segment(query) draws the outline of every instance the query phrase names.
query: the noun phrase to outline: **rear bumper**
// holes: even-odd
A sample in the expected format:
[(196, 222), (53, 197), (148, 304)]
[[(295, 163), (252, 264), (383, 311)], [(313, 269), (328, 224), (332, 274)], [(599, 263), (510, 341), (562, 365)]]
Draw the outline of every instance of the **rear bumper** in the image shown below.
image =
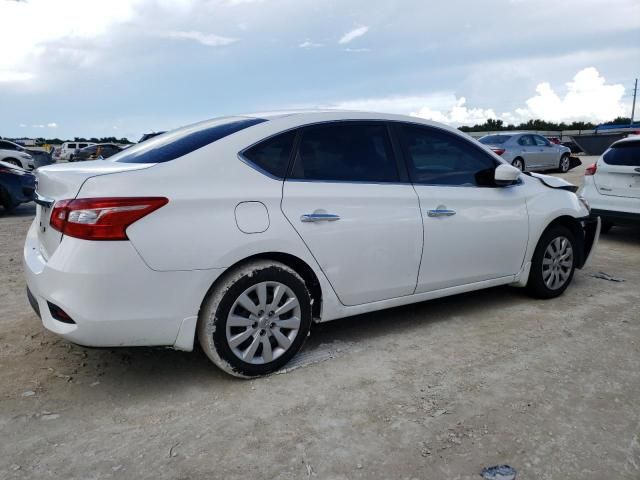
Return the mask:
[[(40, 251), (35, 221), (28, 233), (24, 249), (24, 266), (30, 303), (48, 330), (74, 343), (95, 347), (134, 346), (171, 346), (185, 350), (192, 350), (197, 316), (202, 301), (212, 283), (222, 271), (214, 270), (158, 272), (148, 268), (129, 242), (94, 242), (65, 237), (52, 256), (46, 261)], [(49, 302), (65, 311), (74, 323), (62, 322), (52, 317)]]

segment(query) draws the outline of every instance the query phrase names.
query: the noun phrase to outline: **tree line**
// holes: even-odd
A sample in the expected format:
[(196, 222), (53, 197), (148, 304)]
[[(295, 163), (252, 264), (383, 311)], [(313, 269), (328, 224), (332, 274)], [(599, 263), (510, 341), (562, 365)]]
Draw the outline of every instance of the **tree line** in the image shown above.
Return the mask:
[(73, 140), (65, 140), (57, 138), (44, 138), (40, 137), (35, 139), (38, 144), (60, 145), (60, 144), (71, 141), (76, 142), (105, 143), (128, 144), (133, 144), (133, 142), (124, 137), (120, 138), (112, 137), (99, 137), (101, 138), (93, 137), (89, 138), (79, 137), (74, 137)]
[[(511, 124), (505, 124), (503, 120), (497, 119), (489, 119), (482, 124), (477, 124), (473, 126), (462, 126), (458, 128), (464, 132), (523, 130), (546, 131), (579, 130), (591, 130), (596, 128), (596, 124), (589, 122), (576, 122), (568, 123), (562, 122), (558, 123), (537, 119), (530, 120), (517, 125)], [(631, 118), (618, 117), (617, 118), (599, 125), (629, 125)]]

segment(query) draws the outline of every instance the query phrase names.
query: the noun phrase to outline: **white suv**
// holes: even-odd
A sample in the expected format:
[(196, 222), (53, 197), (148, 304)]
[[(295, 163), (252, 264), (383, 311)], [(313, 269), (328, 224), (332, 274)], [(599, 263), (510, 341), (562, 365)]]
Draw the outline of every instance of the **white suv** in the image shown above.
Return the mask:
[(301, 347), (313, 323), (505, 284), (525, 287), (538, 298), (558, 297), (569, 285), (576, 269), (584, 266), (599, 234), (599, 219), (590, 219), (588, 210), (575, 193), (576, 188), (559, 178), (523, 173), (468, 136), (452, 128), (412, 117), (331, 111), (218, 118), (171, 131), (124, 150), (106, 160), (49, 166), (38, 169), (37, 214), (25, 240), (24, 261), (30, 300), (47, 328), (71, 341), (88, 346), (164, 345), (192, 351), (196, 338), (213, 363), (236, 376), (257, 376), (281, 368)]
[(586, 169), (584, 180), (579, 193), (588, 201), (592, 208), (592, 215), (602, 217), (602, 229), (605, 233), (615, 224), (635, 222), (640, 222), (640, 136), (631, 136), (616, 142), (593, 164)]
[(61, 160), (67, 160), (71, 162), (74, 161), (74, 157), (77, 152), (85, 147), (95, 145), (95, 143), (91, 142), (64, 142), (61, 146), (58, 153), (58, 158)]
[(34, 170), (35, 166), (33, 157), (21, 146), (7, 140), (0, 140), (0, 161), (13, 164), (26, 170)]

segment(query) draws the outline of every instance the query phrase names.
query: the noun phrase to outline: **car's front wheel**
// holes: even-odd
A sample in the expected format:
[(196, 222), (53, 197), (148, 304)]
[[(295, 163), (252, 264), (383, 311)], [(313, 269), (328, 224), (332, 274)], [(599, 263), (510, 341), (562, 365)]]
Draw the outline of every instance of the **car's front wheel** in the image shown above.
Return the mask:
[(538, 298), (553, 298), (562, 294), (571, 282), (575, 271), (577, 250), (575, 237), (569, 229), (561, 225), (556, 225), (546, 230), (540, 239), (533, 256), (527, 287), (529, 293)]
[(570, 167), (570, 158), (568, 154), (563, 154), (559, 162), (559, 170), (561, 173), (565, 173), (569, 171)]
[(522, 171), (524, 171), (525, 165), (524, 166), (524, 161), (522, 158), (518, 157), (512, 161), (512, 165)]
[(235, 376), (250, 377), (268, 374), (277, 370), (287, 363), (300, 349), (309, 332), (312, 316), (310, 295), (304, 281), (293, 269), (279, 262), (259, 260), (247, 264), (228, 273), (208, 295), (200, 312), (198, 327), (199, 342), (207, 356), (221, 369)]

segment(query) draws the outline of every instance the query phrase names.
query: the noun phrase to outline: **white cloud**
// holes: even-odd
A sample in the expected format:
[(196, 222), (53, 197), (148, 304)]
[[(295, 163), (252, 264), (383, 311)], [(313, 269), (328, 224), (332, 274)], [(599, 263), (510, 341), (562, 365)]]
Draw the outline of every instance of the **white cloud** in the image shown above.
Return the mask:
[(315, 43), (307, 40), (303, 42), (298, 45), (301, 48), (317, 48), (325, 46), (321, 43)]
[(553, 121), (572, 121), (576, 120), (607, 121), (619, 116), (627, 115), (627, 107), (622, 101), (625, 90), (624, 86), (620, 84), (606, 84), (606, 79), (593, 67), (588, 67), (578, 72), (571, 81), (566, 83), (567, 93), (562, 97), (555, 91), (547, 81), (537, 85), (536, 90), (537, 94), (526, 101), (527, 107), (515, 109), (517, 116), (525, 118), (538, 118)]
[(35, 76), (31, 73), (27, 72), (5, 71), (0, 70), (0, 83), (15, 83), (24, 82), (32, 79)]
[(56, 122), (51, 122), (47, 124), (47, 127), (50, 128), (57, 128), (58, 126)]
[(221, 36), (214, 34), (208, 34), (197, 31), (175, 31), (173, 32), (168, 32), (162, 35), (168, 38), (193, 40), (206, 46), (210, 46), (214, 47), (219, 46), (225, 46), (237, 42), (238, 38), (233, 38)]
[(345, 52), (356, 53), (368, 52), (371, 50), (368, 48), (345, 48), (344, 50)]
[(468, 107), (466, 97), (457, 97), (453, 92), (443, 92), (419, 96), (394, 96), (353, 100), (337, 102), (323, 107), (349, 110), (370, 111), (410, 115), (456, 126), (480, 124), (491, 118), (500, 118), (506, 122), (515, 124), (532, 119), (539, 119), (558, 122), (568, 122), (581, 120), (598, 122), (611, 120), (618, 116), (629, 115), (628, 106), (622, 101), (625, 90), (623, 85), (609, 85), (593, 66), (579, 71), (567, 85), (567, 93), (562, 97), (555, 92), (548, 82), (539, 83), (536, 89), (537, 94), (525, 101), (526, 107), (519, 108), (496, 115), (494, 108)]
[(355, 39), (364, 35), (368, 32), (369, 28), (368, 26), (362, 26), (354, 29), (344, 34), (339, 40), (339, 44), (345, 44), (349, 43)]

